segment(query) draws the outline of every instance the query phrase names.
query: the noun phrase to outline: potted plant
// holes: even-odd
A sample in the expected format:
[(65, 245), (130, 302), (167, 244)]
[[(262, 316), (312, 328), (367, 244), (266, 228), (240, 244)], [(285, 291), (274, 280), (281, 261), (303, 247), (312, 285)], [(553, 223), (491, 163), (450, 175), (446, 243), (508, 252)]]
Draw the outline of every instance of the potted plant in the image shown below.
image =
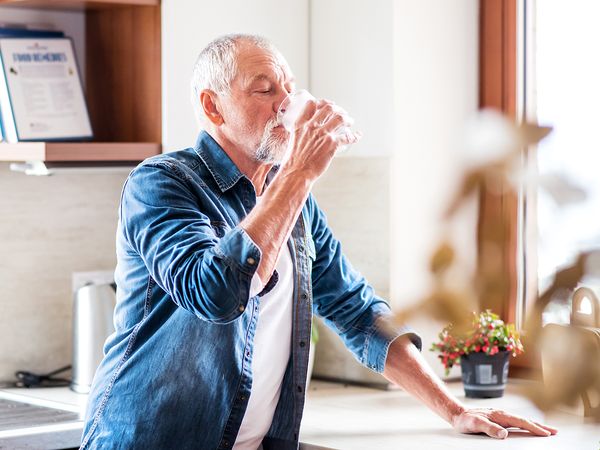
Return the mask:
[(524, 350), (514, 324), (506, 324), (495, 314), (487, 310), (478, 314), (473, 313), (472, 328), (460, 334), (454, 330), (451, 324), (445, 327), (439, 334), (440, 341), (432, 344), (431, 351), (437, 351), (447, 374), (454, 365), (461, 362), (462, 378), (466, 396), (473, 398), (482, 398), (499, 397), (503, 395), (508, 373), (509, 356), (521, 354)]

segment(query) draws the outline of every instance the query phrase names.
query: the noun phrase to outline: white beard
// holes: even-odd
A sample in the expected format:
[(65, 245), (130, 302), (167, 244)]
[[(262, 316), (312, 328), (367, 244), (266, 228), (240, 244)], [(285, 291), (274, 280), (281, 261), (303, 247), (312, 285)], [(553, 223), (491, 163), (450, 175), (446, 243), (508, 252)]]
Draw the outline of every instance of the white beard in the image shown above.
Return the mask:
[(273, 129), (279, 125), (279, 123), (276, 119), (272, 119), (265, 125), (265, 129), (259, 145), (255, 153), (255, 160), (261, 162), (271, 164), (282, 164), (290, 140), (289, 135), (285, 138), (277, 136), (273, 133)]

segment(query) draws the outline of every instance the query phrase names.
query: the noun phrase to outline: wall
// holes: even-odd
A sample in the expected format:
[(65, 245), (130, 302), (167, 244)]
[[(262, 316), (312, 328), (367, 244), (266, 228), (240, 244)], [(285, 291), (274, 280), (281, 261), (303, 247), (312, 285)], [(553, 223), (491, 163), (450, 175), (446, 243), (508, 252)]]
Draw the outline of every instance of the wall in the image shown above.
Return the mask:
[[(390, 220), (389, 216), (390, 186), (390, 158), (386, 156), (376, 157), (349, 157), (335, 158), (327, 172), (317, 182), (313, 190), (320, 207), (326, 212), (328, 224), (336, 237), (341, 243), (343, 251), (354, 267), (362, 273), (373, 287), (377, 295), (385, 299), (389, 299), (390, 276), (389, 272), (390, 244)], [(375, 385), (386, 382), (381, 377), (359, 364), (345, 348), (338, 336), (320, 321), (317, 324), (319, 332), (319, 341), (316, 347), (314, 374), (325, 378), (352, 380)]]
[(199, 52), (213, 39), (223, 34), (234, 33), (256, 33), (271, 39), (285, 56), (300, 85), (305, 85), (308, 81), (308, 19), (309, 9), (307, 0), (226, 0), (215, 2), (192, 2), (185, 0), (162, 0), (163, 114), (163, 145), (164, 151), (176, 150), (192, 146), (195, 142), (198, 130), (190, 100), (190, 79), (194, 63)]
[[(442, 212), (454, 190), (463, 167), (461, 147), (465, 119), (475, 112), (478, 106), (478, 0), (447, 2), (436, 0), (405, 0), (395, 2), (393, 17), (394, 66), (395, 146), (392, 159), (391, 200), (391, 300), (398, 309), (427, 293), (430, 281), (427, 270), (430, 253), (446, 232), (441, 220)], [(473, 203), (447, 233), (458, 242), (457, 248), (464, 258), (474, 265), (475, 239), (475, 209)], [(424, 348), (428, 348), (442, 325), (425, 316), (412, 323), (424, 335)], [(442, 369), (434, 354), (424, 350), (423, 355), (440, 375)]]
[(10, 171), (7, 163), (1, 163), (0, 171), (0, 272), (0, 381), (13, 380), (15, 370), (22, 369), (44, 373), (71, 363), (71, 321), (72, 313), (71, 274), (76, 271), (113, 270), (116, 263), (114, 238), (117, 219), (117, 207), (121, 188), (127, 172), (66, 172), (47, 177), (28, 176)]
[(311, 4), (310, 27), (310, 89), (315, 96), (329, 98), (345, 108), (355, 120), (355, 128), (363, 132), (363, 139), (339, 156), (344, 157), (367, 157), (391, 155), (394, 149), (394, 130), (395, 126), (394, 93), (393, 22), (394, 0), (377, 0), (377, 7), (371, 2), (364, 0), (312, 0)]
[[(379, 257), (378, 282), (385, 278), (385, 289), (394, 309), (399, 310), (420, 298), (430, 289), (427, 265), (430, 252), (442, 235), (441, 212), (456, 184), (462, 167), (460, 149), (464, 120), (478, 108), (478, 1), (446, 2), (435, 0), (379, 0), (377, 8), (365, 0), (312, 0), (311, 5), (310, 89), (317, 95), (331, 98), (349, 111), (356, 120), (356, 128), (364, 131), (364, 138), (335, 161), (332, 168), (346, 158), (364, 166), (364, 177), (347, 177), (342, 169), (334, 176), (327, 175), (317, 190), (320, 196), (329, 197), (332, 192), (352, 192), (356, 197), (352, 203), (361, 203), (365, 211), (377, 218), (376, 225), (357, 222), (345, 195), (326, 205), (334, 216), (345, 218), (335, 225), (342, 235), (357, 227), (366, 232), (360, 245), (352, 237), (346, 241), (350, 251), (357, 250), (353, 262), (365, 273), (369, 272), (369, 262)], [(331, 356), (329, 349), (317, 348), (315, 374), (373, 382), (373, 376), (361, 374), (349, 356)], [(474, 253), (474, 208), (452, 226), (451, 234), (467, 261)], [(410, 323), (422, 334), (425, 350), (429, 347), (442, 325), (425, 316)], [(379, 197), (377, 178), (389, 181), (389, 204), (373, 207)], [(439, 374), (443, 372), (433, 353), (424, 350), (424, 355)], [(326, 346), (337, 346), (335, 339), (326, 332)], [(387, 166), (378, 164), (382, 157), (387, 159)], [(389, 213), (390, 223), (383, 222)]]

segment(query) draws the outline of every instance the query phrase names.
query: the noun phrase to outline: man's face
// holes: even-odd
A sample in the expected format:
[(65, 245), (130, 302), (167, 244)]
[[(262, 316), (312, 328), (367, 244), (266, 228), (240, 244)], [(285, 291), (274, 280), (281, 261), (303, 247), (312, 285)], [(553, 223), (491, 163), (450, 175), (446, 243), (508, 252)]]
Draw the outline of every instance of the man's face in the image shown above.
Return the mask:
[(284, 101), (288, 93), (294, 90), (293, 76), (286, 62), (281, 56), (247, 43), (241, 43), (238, 50), (238, 72), (232, 83), (230, 95), (221, 96), (222, 113), (224, 121), (222, 130), (229, 140), (255, 160), (264, 163), (280, 163), (287, 148), (290, 136), (283, 126), (279, 125), (276, 118), (279, 105)]

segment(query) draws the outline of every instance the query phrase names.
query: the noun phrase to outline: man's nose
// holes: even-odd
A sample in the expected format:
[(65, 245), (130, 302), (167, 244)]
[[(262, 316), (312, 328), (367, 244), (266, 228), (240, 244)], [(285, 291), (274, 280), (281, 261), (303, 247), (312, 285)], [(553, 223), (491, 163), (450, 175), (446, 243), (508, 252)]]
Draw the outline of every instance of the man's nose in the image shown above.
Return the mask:
[(289, 94), (286, 90), (282, 90), (280, 95), (278, 95), (276, 100), (273, 105), (274, 111), (275, 113), (279, 112), (284, 113), (286, 108), (289, 103)]

